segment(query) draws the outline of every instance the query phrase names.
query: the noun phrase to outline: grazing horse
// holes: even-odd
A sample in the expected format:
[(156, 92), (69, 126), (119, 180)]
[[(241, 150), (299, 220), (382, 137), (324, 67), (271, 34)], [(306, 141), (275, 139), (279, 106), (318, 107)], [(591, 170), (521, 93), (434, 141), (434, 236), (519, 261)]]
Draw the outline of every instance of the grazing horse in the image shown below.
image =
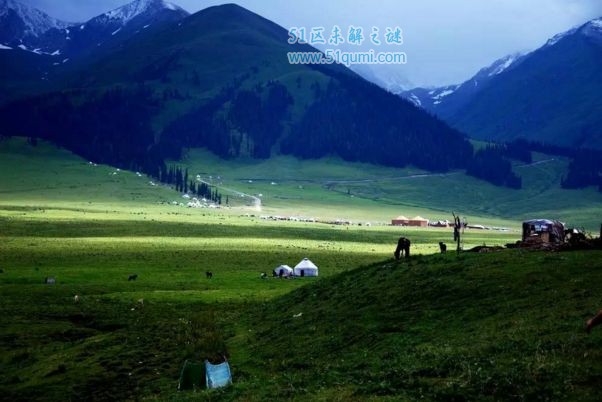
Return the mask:
[(132, 274), (134, 275), (131, 275), (128, 277), (128, 281), (136, 281), (138, 277), (138, 275), (136, 274)]
[(206, 271), (206, 278), (208, 279), (212, 279), (213, 275), (214, 274), (210, 271)]
[(602, 324), (602, 310), (600, 310), (597, 314), (586, 322), (586, 329), (587, 333), (590, 333), (593, 328), (601, 324)]
[(441, 242), (439, 242), (440, 252), (443, 254), (445, 254), (447, 250), (447, 247), (445, 243)]
[(408, 239), (404, 237), (400, 237), (398, 241), (398, 244), (396, 249), (394, 253), (396, 259), (399, 260), (401, 256), (405, 254), (406, 259), (410, 257), (410, 251), (411, 241)]

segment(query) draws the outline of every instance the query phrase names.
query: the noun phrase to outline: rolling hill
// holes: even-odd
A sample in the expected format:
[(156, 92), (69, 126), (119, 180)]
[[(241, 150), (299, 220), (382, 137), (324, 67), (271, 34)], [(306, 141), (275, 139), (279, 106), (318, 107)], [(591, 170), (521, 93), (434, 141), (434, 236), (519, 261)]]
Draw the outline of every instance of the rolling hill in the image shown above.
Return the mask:
[(532, 253), (522, 256), (516, 250), (501, 253), (420, 257), (409, 263), (399, 264), (388, 261), (341, 274), (296, 290), (269, 303), (246, 319), (228, 345), (233, 356), (244, 357), (239, 375), (247, 380), (236, 395), (238, 399), (261, 398), (321, 400), (529, 400), (533, 399), (594, 401), (598, 399), (600, 363), (599, 333), (589, 339), (582, 328), (585, 318), (599, 307), (588, 283), (600, 280), (600, 252), (550, 254)]

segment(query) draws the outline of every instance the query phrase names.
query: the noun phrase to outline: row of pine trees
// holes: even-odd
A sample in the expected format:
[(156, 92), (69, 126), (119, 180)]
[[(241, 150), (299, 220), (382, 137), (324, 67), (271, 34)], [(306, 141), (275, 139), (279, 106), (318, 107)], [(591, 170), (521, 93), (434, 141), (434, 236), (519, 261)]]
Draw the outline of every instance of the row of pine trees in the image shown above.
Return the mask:
[[(168, 166), (162, 165), (159, 170), (159, 181), (166, 184), (175, 186), (176, 191), (196, 196), (202, 198), (220, 205), (222, 204), (222, 194), (214, 187), (203, 182), (198, 182), (193, 179), (189, 179), (189, 173), (187, 167), (184, 171), (180, 166)], [(226, 197), (226, 204), (228, 204), (228, 197)]]

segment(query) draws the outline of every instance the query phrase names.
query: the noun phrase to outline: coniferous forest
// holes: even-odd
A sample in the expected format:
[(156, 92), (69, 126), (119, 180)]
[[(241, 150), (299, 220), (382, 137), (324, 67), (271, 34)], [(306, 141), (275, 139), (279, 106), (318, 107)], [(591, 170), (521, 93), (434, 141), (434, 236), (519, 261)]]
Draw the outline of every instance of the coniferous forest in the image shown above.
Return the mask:
[[(1, 109), (2, 133), (45, 139), (64, 147), (92, 161), (144, 172), (166, 183), (177, 185), (180, 190), (193, 186), (187, 181), (179, 184), (165, 172), (165, 159), (180, 159), (185, 149), (192, 147), (205, 147), (223, 158), (239, 157), (268, 158), (278, 152), (308, 159), (337, 155), (348, 161), (366, 162), (398, 167), (411, 165), (431, 171), (445, 171), (465, 168), (468, 174), (498, 186), (521, 188), (521, 178), (512, 172), (510, 160), (532, 163), (532, 151), (571, 158), (568, 173), (561, 183), (564, 188), (602, 187), (602, 155), (600, 151), (574, 149), (521, 140), (495, 145), (473, 152), (472, 147), (463, 135), (430, 116), (414, 115), (411, 109), (396, 107), (402, 100), (377, 88), (370, 83), (350, 80), (346, 86), (332, 80), (326, 88), (315, 85), (316, 100), (298, 123), (291, 121), (289, 112), (294, 100), (286, 87), (275, 80), (251, 90), (241, 90), (233, 86), (226, 88), (213, 99), (172, 122), (157, 139), (151, 125), (151, 116), (172, 98), (182, 95), (166, 91), (158, 98), (149, 86), (141, 85), (131, 88), (118, 87), (99, 93), (85, 101), (74, 102), (82, 94), (77, 92), (43, 95), (13, 103)], [(213, 194), (202, 191), (199, 195), (214, 201)], [(332, 119), (334, 115), (349, 116), (343, 119)], [(344, 83), (348, 77), (339, 77)]]
[(222, 196), (216, 187), (199, 180), (190, 178), (188, 169), (183, 169), (178, 166), (170, 166), (160, 165), (159, 172), (157, 179), (161, 182), (173, 186), (176, 191), (194, 196), (196, 196), (220, 205), (222, 204)]

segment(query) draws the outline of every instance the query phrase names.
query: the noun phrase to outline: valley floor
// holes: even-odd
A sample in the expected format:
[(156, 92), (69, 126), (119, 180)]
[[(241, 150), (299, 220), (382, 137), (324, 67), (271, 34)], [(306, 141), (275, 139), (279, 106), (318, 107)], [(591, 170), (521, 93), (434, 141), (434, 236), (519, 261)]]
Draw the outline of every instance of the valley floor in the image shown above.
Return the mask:
[[(330, 190), (322, 182), (296, 185), (311, 208), (275, 197), (294, 190), (293, 181), (274, 169), (271, 180), (258, 188), (261, 176), (249, 168), (229, 166), (230, 179), (220, 168), (197, 170), (209, 176), (223, 175), (224, 184), (245, 193), (265, 192), (265, 210), (259, 213), (241, 204), (218, 210), (184, 208), (167, 204), (182, 197), (166, 187), (149, 185), (149, 179), (105, 166), (95, 166), (43, 143), (34, 150), (18, 141), (0, 142), (0, 372), (0, 395), (11, 401), (81, 399), (108, 400), (434, 400), (598, 400), (596, 392), (602, 385), (602, 332), (585, 335), (582, 322), (602, 306), (598, 284), (602, 279), (602, 252), (541, 253), (512, 250), (488, 254), (437, 254), (439, 241), (451, 242), (451, 230), (398, 228), (379, 224), (401, 207), (396, 204), (377, 212), (380, 202)], [(217, 391), (177, 392), (178, 373), (185, 359), (218, 360), (227, 355), (233, 371), (234, 387)], [(512, 231), (466, 231), (465, 246), (501, 245), (518, 240), (517, 222), (486, 214), (473, 217), (481, 222), (508, 226)], [(291, 265), (308, 256), (320, 267), (320, 278), (261, 280), (260, 275), (283, 263)], [(262, 220), (260, 214), (350, 216), (373, 225), (353, 226)], [(399, 235), (412, 238), (414, 258), (397, 263), (390, 258)], [(331, 180), (366, 180), (346, 174), (351, 167), (334, 162)], [(56, 279), (54, 286), (43, 283), (48, 276)], [(406, 214), (429, 212), (421, 207)], [(215, 277), (207, 279), (204, 272), (212, 271)], [(137, 281), (127, 281), (135, 273)]]
[[(25, 218), (3, 213), (0, 252), (0, 288), (3, 296), (0, 311), (0, 363), (5, 374), (0, 381), (0, 392), (10, 400), (118, 399), (199, 400), (322, 400), (507, 399), (596, 400), (602, 377), (600, 331), (588, 337), (583, 330), (584, 320), (602, 307), (597, 284), (602, 280), (602, 252), (545, 253), (514, 251), (486, 254), (415, 255), (410, 262), (395, 263), (390, 257), (396, 233), (390, 231), (272, 225), (256, 226), (240, 225), (218, 217), (193, 224), (130, 220), (36, 220), (36, 212)], [(218, 361), (226, 355), (232, 367), (235, 385), (225, 391), (176, 392), (179, 370), (185, 359)], [(320, 279), (261, 279), (259, 275), (282, 263), (294, 264), (306, 255), (320, 266)], [(417, 253), (433, 253), (431, 246), (448, 232), (418, 230), (406, 233), (415, 241)], [(499, 244), (512, 238), (470, 238), (470, 244)], [(44, 285), (45, 277), (55, 277), (57, 284)], [(137, 281), (127, 281), (130, 274), (138, 274)], [(214, 279), (204, 277), (207, 270), (214, 272)]]

